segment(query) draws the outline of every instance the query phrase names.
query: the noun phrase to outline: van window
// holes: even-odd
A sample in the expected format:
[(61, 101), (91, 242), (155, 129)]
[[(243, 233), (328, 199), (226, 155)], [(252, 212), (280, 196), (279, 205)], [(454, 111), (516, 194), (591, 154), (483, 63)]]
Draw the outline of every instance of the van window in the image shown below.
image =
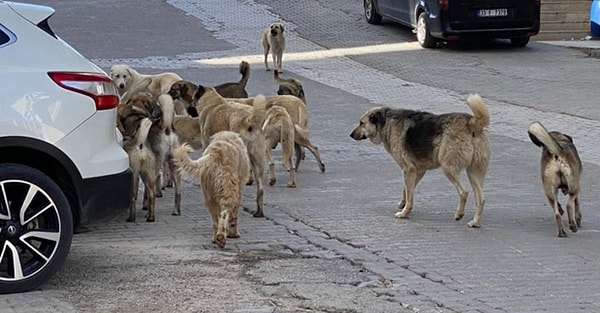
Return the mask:
[(2, 25), (1, 23), (0, 25), (0, 48), (2, 48), (13, 43), (16, 39), (16, 36)]

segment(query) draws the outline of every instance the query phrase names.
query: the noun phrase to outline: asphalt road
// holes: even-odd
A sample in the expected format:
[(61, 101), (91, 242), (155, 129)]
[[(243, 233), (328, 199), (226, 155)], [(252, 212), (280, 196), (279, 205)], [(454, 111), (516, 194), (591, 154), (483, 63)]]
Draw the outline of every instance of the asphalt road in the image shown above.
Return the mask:
[[(58, 9), (50, 23), (58, 34), (105, 70), (115, 63), (128, 63), (141, 72), (175, 71), (188, 80), (207, 85), (238, 80), (237, 66), (242, 59), (251, 62), (252, 72), (248, 88), (249, 94), (273, 94), (276, 88), (270, 72), (262, 70), (260, 35), (270, 22), (279, 21), (286, 25), (287, 41), (283, 75), (303, 81), (310, 113), (311, 138), (320, 150), (328, 172), (321, 174), (310, 153), (299, 169), (296, 189), (285, 188), (286, 174), (279, 166), (278, 183), (265, 189), (265, 219), (252, 218), (254, 187), (246, 188), (240, 224), (241, 239), (230, 240), (223, 251), (210, 245), (210, 221), (196, 185), (186, 182), (181, 216), (171, 216), (172, 191), (159, 201), (157, 223), (125, 223), (125, 213), (108, 223), (93, 225), (89, 233), (77, 234), (64, 268), (40, 291), (0, 297), (2, 312), (301, 312), (600, 312), (600, 212), (594, 209), (600, 200), (597, 194), (600, 154), (597, 143), (600, 133), (597, 84), (600, 61), (575, 50), (534, 42), (522, 49), (511, 48), (507, 42), (448, 45), (430, 51), (419, 48), (410, 30), (390, 23), (379, 26), (368, 25), (363, 18), (360, 0), (313, 1), (233, 0), (37, 1)], [(440, 170), (428, 173), (419, 185), (410, 219), (393, 218), (402, 186), (401, 171), (381, 146), (353, 141), (349, 136), (361, 113), (377, 104), (436, 112), (469, 112), (465, 99), (472, 92), (480, 93), (489, 108), (492, 124), (488, 127), (492, 156), (485, 184), (486, 205), (480, 230), (466, 227), (474, 211), (471, 191), (464, 220), (453, 221), (457, 193)], [(554, 220), (541, 188), (539, 170), (540, 150), (528, 140), (526, 128), (534, 119), (573, 136), (584, 164), (582, 199), (583, 228), (565, 238), (557, 238)]]

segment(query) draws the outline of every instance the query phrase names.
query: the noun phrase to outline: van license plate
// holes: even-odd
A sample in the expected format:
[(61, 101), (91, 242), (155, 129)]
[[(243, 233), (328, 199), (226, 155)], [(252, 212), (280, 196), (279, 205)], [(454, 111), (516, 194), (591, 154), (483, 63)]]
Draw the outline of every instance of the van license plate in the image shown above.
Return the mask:
[(480, 17), (499, 17), (508, 16), (508, 10), (504, 8), (505, 9), (481, 9), (477, 11), (477, 16)]

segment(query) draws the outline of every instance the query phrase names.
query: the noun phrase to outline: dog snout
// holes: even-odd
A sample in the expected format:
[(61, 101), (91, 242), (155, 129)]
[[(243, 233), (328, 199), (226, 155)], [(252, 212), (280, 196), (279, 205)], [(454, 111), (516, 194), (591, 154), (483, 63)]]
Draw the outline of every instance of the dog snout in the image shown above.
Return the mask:
[(179, 91), (175, 90), (169, 90), (168, 93), (169, 97), (170, 95), (173, 100), (176, 100), (180, 98), (180, 94)]
[(275, 28), (271, 28), (270, 32), (272, 36), (276, 36), (277, 34), (277, 30)]
[(356, 140), (362, 140), (366, 139), (366, 136), (357, 128), (355, 129), (354, 129), (350, 135), (350, 137)]
[(118, 87), (121, 89), (125, 88), (125, 84), (124, 83), (120, 83), (119, 82)]

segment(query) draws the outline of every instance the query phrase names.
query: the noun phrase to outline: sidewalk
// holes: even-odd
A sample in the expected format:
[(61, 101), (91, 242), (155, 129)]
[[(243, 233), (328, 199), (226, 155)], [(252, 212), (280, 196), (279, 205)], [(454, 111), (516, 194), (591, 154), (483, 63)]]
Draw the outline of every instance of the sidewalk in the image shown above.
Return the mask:
[(588, 56), (596, 58), (600, 58), (600, 39), (598, 38), (587, 40), (572, 40), (550, 41), (536, 41), (538, 42), (558, 46), (568, 47), (580, 50), (587, 54)]

